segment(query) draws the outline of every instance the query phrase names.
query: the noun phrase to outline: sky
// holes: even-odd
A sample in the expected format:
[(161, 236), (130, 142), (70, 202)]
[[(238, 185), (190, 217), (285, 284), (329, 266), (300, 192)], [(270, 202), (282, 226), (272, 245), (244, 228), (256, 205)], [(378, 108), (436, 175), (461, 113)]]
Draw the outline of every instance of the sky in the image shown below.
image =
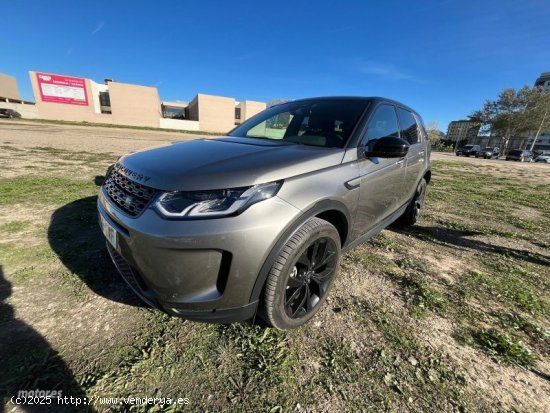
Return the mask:
[(503, 88), (532, 85), (541, 72), (550, 71), (550, 0), (376, 1), (329, 1), (281, 0), (275, 1), (140, 1), (65, 1), (12, 0), (2, 3), (0, 15), (0, 72), (16, 77), (22, 99), (34, 100), (28, 74), (32, 70), (90, 78), (100, 83), (107, 78), (122, 82), (158, 87), (161, 100), (190, 101), (198, 92), (266, 102), (278, 98), (288, 99), (332, 95), (383, 96), (400, 101), (416, 109), (427, 123), (435, 120), (445, 132), (449, 121), (466, 117), (487, 99), (494, 99)]

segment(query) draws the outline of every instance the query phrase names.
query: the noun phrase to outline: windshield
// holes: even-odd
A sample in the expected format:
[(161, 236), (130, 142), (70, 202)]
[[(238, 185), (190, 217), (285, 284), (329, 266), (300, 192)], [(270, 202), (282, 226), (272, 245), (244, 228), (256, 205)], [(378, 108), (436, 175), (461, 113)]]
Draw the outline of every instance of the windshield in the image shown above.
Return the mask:
[(523, 151), (521, 150), (510, 150), (509, 154), (512, 155), (521, 155)]
[(464, 149), (472, 149), (473, 147), (473, 145), (467, 145), (462, 148)]
[(324, 147), (344, 147), (359, 119), (367, 106), (368, 101), (352, 100), (309, 100), (305, 101), (290, 102), (272, 107), (252, 118), (233, 130), (229, 135), (235, 137), (240, 137), (277, 140), (285, 142)]
[(487, 147), (483, 150), (486, 151), (493, 151), (493, 147)]

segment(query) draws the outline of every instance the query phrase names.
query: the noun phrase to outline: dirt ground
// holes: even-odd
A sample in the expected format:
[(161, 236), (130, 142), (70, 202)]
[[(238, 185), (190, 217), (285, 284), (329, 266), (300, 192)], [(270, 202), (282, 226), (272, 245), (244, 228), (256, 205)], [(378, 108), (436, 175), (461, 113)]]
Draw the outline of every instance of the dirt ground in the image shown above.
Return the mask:
[(121, 155), (129, 152), (182, 140), (205, 137), (189, 135), (177, 132), (173, 132), (101, 127), (80, 126), (56, 124), (44, 124), (32, 122), (0, 120), (0, 140), (4, 144), (15, 143), (27, 148), (38, 147), (52, 147), (72, 151), (85, 151), (101, 153), (111, 153)]
[[(433, 153), (433, 176), (421, 221), (411, 229), (391, 228), (342, 257), (342, 269), (326, 305), (306, 328), (281, 333), (260, 325), (236, 324), (224, 326), (186, 322), (143, 307), (127, 288), (111, 265), (96, 220), (95, 206), (98, 182), (108, 165), (124, 153), (195, 137), (179, 133), (0, 120), (0, 367), (0, 399), (20, 389), (53, 388), (81, 398), (145, 396), (191, 397), (190, 411), (338, 412), (343, 411), (461, 411), (521, 412), (550, 411), (550, 222), (550, 165), (457, 157), (453, 154)], [(97, 404), (85, 409), (64, 408), (58, 411), (128, 411)], [(7, 411), (23, 411), (10, 403)]]
[[(164, 145), (172, 142), (199, 138), (207, 138), (207, 136), (196, 135), (174, 132), (82, 126), (47, 124), (32, 122), (0, 120), (0, 141), (6, 144), (13, 143), (27, 148), (38, 147), (53, 147), (70, 151), (85, 151), (103, 153), (111, 153), (119, 155), (155, 146)], [(476, 165), (490, 165), (498, 170), (505, 171), (513, 170), (531, 174), (536, 177), (546, 176), (549, 165), (536, 163), (523, 164), (516, 162), (507, 162), (501, 159), (493, 159), (489, 160), (472, 157), (458, 157), (451, 153), (442, 153), (436, 152), (432, 154), (432, 160), (447, 160), (458, 161)]]

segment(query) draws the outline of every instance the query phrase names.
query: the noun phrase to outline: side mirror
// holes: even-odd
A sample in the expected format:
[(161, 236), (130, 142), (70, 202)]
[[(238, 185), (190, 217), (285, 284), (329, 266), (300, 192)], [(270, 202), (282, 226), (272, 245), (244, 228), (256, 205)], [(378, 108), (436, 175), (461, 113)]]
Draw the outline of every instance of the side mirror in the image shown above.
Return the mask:
[(407, 153), (409, 149), (409, 143), (405, 140), (400, 138), (394, 137), (384, 137), (377, 140), (370, 145), (365, 150), (365, 155), (368, 157), (393, 158), (400, 158), (404, 157)]

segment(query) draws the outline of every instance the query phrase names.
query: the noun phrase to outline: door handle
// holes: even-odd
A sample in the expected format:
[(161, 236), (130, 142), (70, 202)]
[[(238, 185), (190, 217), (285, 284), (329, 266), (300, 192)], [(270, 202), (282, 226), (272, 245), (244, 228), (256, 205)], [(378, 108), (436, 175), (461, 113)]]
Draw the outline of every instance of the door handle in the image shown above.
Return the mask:
[(404, 158), (399, 160), (396, 162), (396, 164), (401, 165), (404, 163)]
[(352, 190), (360, 187), (361, 177), (357, 177), (344, 183), (345, 187), (349, 190)]
[(423, 151), (419, 151), (418, 154), (419, 156), (423, 156), (425, 152)]

